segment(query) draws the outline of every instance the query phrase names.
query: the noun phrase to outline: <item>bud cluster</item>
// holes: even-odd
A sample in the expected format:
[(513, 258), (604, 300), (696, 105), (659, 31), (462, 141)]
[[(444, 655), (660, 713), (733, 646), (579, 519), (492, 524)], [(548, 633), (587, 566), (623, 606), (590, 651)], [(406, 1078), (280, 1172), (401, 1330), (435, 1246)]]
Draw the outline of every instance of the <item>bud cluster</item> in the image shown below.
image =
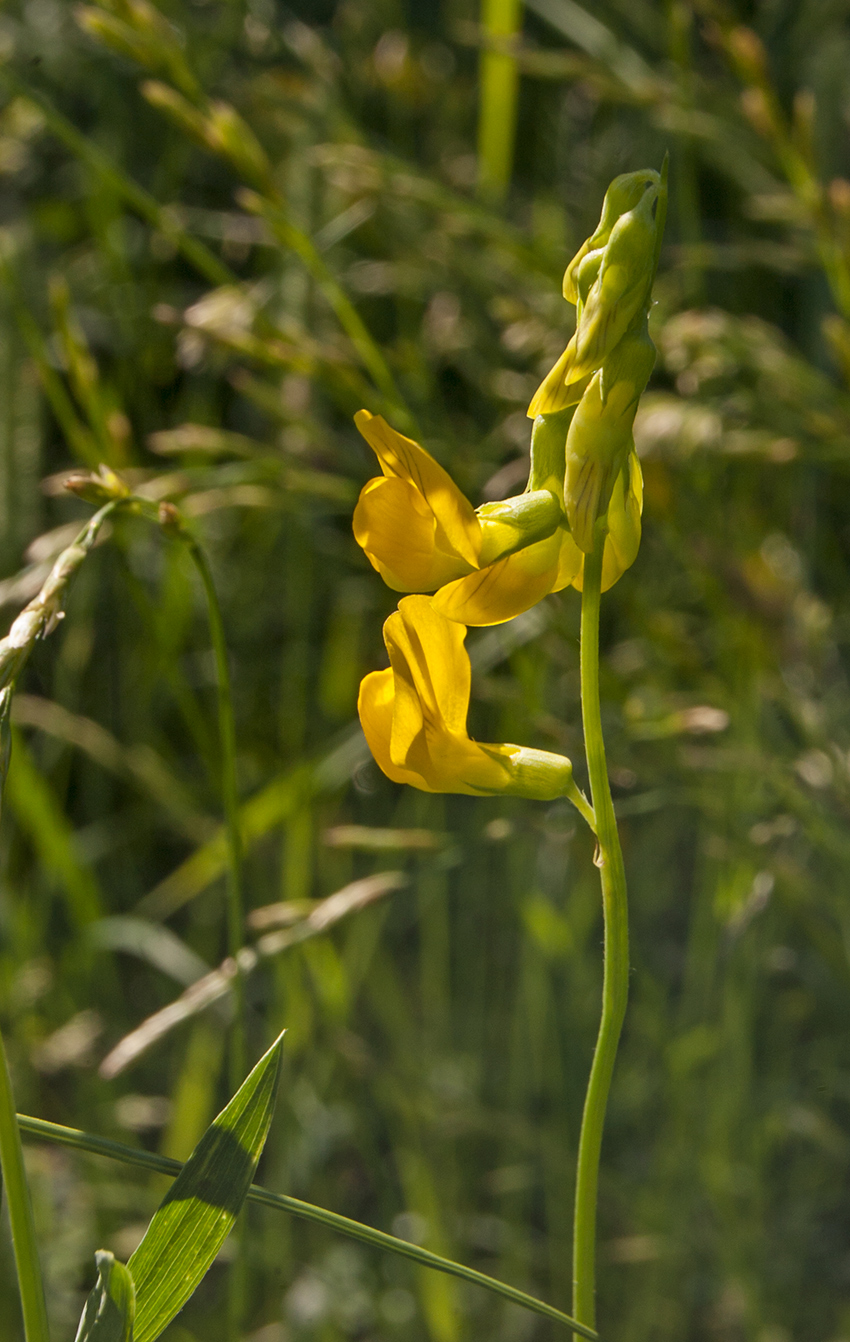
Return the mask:
[(573, 542), (582, 555), (592, 552), (600, 522), (612, 543), (607, 548), (607, 587), (623, 571), (614, 554), (632, 563), (639, 544), (641, 499), (640, 467), (634, 454), (633, 425), (639, 399), (654, 366), (655, 350), (649, 336), (647, 321), (666, 210), (666, 165), (660, 174), (649, 169), (617, 177), (606, 194), (599, 225), (566, 268), (563, 296), (576, 306), (576, 330), (563, 354), (542, 383), (529, 408), (529, 415), (547, 417), (572, 410), (565, 446), (564, 507)]

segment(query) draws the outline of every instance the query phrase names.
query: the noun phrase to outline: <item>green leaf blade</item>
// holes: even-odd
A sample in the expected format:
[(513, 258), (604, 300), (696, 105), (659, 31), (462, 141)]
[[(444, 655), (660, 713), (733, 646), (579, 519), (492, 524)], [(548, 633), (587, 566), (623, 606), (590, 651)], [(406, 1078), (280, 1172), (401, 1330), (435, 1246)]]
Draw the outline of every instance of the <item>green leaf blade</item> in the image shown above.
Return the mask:
[(282, 1035), (254, 1068), (242, 1086), (206, 1132), (154, 1216), (144, 1238), (128, 1263), (136, 1288), (136, 1315), (132, 1342), (154, 1342), (188, 1300), (211, 1265), (232, 1228), (248, 1192), (271, 1122), (279, 1081)]
[(128, 1268), (116, 1260), (110, 1252), (101, 1250), (96, 1253), (98, 1279), (87, 1300), (79, 1325), (76, 1342), (134, 1342), (134, 1325), (135, 1295), (133, 1279)]

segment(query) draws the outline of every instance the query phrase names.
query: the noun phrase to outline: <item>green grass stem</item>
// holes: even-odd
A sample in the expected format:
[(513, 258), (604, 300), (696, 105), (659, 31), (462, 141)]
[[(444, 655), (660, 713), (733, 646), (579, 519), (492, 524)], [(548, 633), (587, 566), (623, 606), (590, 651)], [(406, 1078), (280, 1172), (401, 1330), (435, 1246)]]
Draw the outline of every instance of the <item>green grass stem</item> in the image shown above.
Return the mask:
[(480, 68), (480, 97), (478, 139), (478, 182), (480, 195), (493, 200), (503, 200), (509, 187), (513, 162), (518, 94), (518, 74), (516, 58), (503, 48), (520, 31), (522, 11), (521, 0), (482, 0), (481, 21), (483, 46)]
[[(221, 786), (227, 854), (226, 882), (227, 934), (228, 954), (235, 959), (244, 944), (244, 915), (242, 885), (242, 852), (236, 760), (236, 737), (228, 654), (220, 605), (209, 563), (203, 551), (194, 539), (186, 538), (188, 550), (201, 580), (205, 595), (216, 670), (218, 718), (221, 756)], [(236, 1015), (230, 1053), (229, 1074), (231, 1094), (235, 1094), (245, 1075), (247, 1054), (244, 987), (243, 977), (239, 974), (235, 978)]]
[(4, 1043), (0, 1033), (0, 1164), (11, 1231), (26, 1342), (50, 1342), (43, 1282), (35, 1234), (32, 1206), (25, 1171), (21, 1141)]
[[(236, 961), (244, 942), (244, 905), (242, 887), (242, 850), (236, 758), (236, 739), (230, 671), (221, 609), (212, 574), (206, 555), (196, 541), (188, 539), (188, 549), (204, 588), (216, 669), (218, 717), (221, 758), (221, 783), (227, 855), (226, 882), (226, 916), (228, 955)], [(245, 985), (242, 972), (235, 974), (234, 989), (236, 1010), (229, 1050), (229, 1087), (231, 1095), (236, 1095), (247, 1070), (247, 1042)], [(240, 1248), (230, 1274), (228, 1298), (228, 1321), (230, 1338), (236, 1339), (240, 1336), (247, 1295), (244, 1218), (240, 1218), (236, 1233)]]

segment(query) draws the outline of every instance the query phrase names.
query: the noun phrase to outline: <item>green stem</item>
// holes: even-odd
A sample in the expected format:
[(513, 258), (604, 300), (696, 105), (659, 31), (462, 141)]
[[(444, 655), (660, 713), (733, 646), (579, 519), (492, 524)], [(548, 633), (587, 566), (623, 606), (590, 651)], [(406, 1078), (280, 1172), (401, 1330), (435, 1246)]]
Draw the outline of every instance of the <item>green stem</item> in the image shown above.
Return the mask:
[(519, 76), (516, 59), (507, 48), (507, 44), (518, 36), (522, 22), (522, 0), (481, 0), (481, 26), (484, 45), (480, 65), (480, 103), (478, 133), (479, 179), (479, 194), (494, 201), (503, 201), (509, 188), (514, 154)]
[(579, 812), (593, 833), (596, 834), (596, 821), (593, 809), (582, 792), (572, 780), (565, 795), (573, 804)]
[(577, 1165), (574, 1221), (573, 1314), (583, 1324), (595, 1327), (595, 1268), (598, 1179), (604, 1120), (616, 1054), (627, 1003), (629, 980), (628, 919), (625, 874), (608, 778), (601, 721), (599, 690), (599, 616), (604, 536), (599, 535), (593, 553), (585, 558), (581, 618), (581, 686), (584, 735), (592, 800), (597, 828), (597, 862), (601, 875), (604, 921), (604, 968), (602, 1014), (583, 1113)]
[(50, 1342), (43, 1284), (36, 1242), (32, 1208), (26, 1177), (21, 1142), (4, 1043), (0, 1034), (0, 1166), (8, 1210), (20, 1295), (26, 1342)]
[[(218, 715), (221, 755), (221, 782), (227, 852), (227, 936), (228, 954), (238, 963), (238, 955), (244, 944), (244, 920), (241, 871), (242, 851), (236, 761), (236, 739), (229, 665), (221, 609), (208, 561), (203, 551), (193, 538), (185, 537), (189, 552), (199, 574), (204, 589), (216, 668)], [(236, 1001), (236, 1020), (230, 1055), (229, 1079), (231, 1093), (235, 1094), (245, 1077), (247, 1064), (244, 980), (239, 973), (234, 982)]]

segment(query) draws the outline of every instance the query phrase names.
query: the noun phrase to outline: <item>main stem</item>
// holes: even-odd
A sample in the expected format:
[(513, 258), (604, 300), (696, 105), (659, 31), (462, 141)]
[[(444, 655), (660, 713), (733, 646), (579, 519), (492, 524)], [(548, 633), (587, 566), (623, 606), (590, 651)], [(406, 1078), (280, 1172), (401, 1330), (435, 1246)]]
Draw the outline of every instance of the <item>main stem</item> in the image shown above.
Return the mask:
[(0, 1169), (7, 1203), (19, 1288), (26, 1342), (49, 1342), (48, 1321), (30, 1197), (25, 1172), (20, 1136), (4, 1044), (0, 1034)]
[(600, 869), (604, 920), (604, 971), (601, 1021), (584, 1106), (578, 1154), (574, 1217), (573, 1287), (573, 1316), (581, 1322), (595, 1328), (596, 1308), (595, 1273), (598, 1178), (605, 1113), (627, 1001), (629, 981), (628, 916), (625, 874), (608, 778), (600, 710), (599, 683), (599, 617), (604, 536), (598, 534), (593, 553), (585, 557), (581, 620), (581, 692), (584, 735), (592, 802), (596, 820), (598, 851), (596, 861)]

